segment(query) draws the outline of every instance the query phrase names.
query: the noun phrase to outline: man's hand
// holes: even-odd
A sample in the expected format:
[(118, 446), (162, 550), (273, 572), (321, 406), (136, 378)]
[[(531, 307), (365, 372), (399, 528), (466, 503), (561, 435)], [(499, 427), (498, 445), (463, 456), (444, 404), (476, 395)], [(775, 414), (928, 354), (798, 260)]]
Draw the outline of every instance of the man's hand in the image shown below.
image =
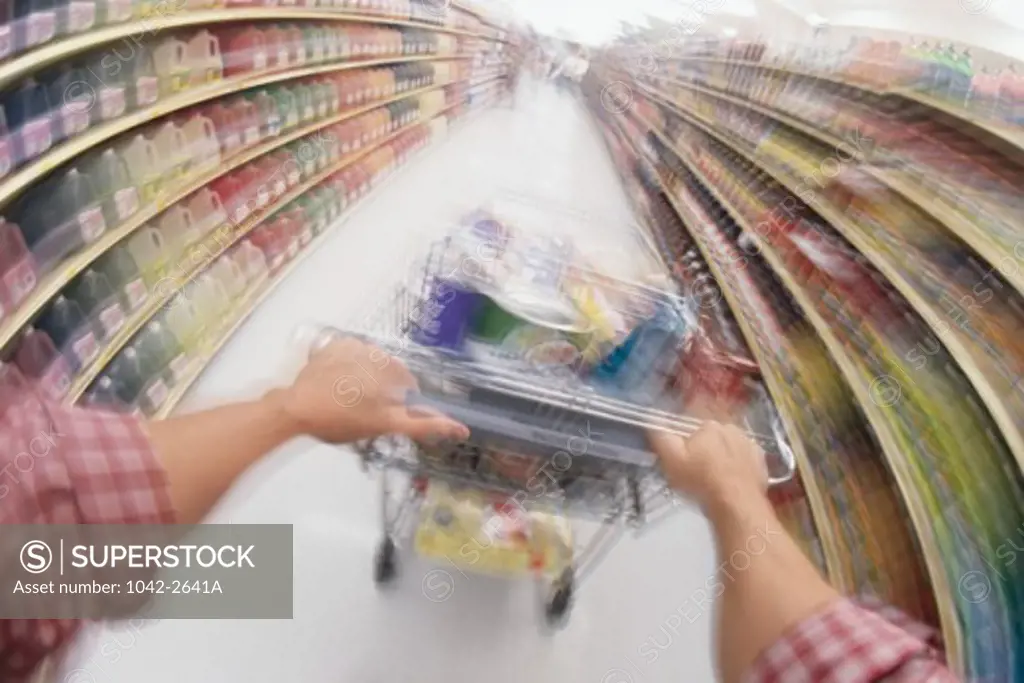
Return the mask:
[(707, 511), (738, 501), (764, 497), (768, 480), (764, 454), (759, 446), (738, 427), (708, 421), (693, 435), (687, 439), (676, 435), (654, 432), (650, 438), (652, 446), (660, 461), (663, 473), (670, 486), (680, 493), (693, 499)]
[(331, 344), (314, 355), (290, 388), (281, 390), (273, 397), (292, 420), (297, 433), (307, 434), (329, 443), (346, 443), (388, 434), (402, 434), (419, 441), (432, 440), (464, 440), (470, 435), (466, 427), (446, 417), (420, 409), (410, 410), (404, 404), (406, 394), (417, 389), (417, 382), (407, 368), (396, 358), (377, 348), (348, 337)]

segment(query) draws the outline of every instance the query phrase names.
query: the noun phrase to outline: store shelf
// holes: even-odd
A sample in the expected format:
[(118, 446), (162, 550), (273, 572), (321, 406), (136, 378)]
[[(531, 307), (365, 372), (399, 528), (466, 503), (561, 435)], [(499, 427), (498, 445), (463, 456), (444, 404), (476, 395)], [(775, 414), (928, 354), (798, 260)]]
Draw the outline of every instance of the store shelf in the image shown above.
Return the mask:
[[(938, 327), (944, 319), (943, 314), (917, 291), (913, 284), (906, 279), (896, 266), (867, 243), (859, 229), (848, 220), (844, 213), (826, 201), (818, 200), (810, 207), (832, 226), (879, 270), (917, 312), (957, 362), (987, 408), (1020, 467), (1024, 472), (1024, 435), (996, 387), (996, 370), (991, 367), (988, 359), (976, 356), (961, 337), (961, 331), (954, 326)], [(704, 131), (761, 169), (795, 196), (799, 197), (807, 185), (787, 172), (767, 164), (733, 142), (729, 135), (722, 132), (712, 123), (690, 111), (659, 91), (643, 87), (651, 96), (669, 107), (687, 121)]]
[(154, 16), (100, 28), (55, 41), (17, 55), (0, 65), (0, 88), (50, 65), (59, 63), (76, 55), (121, 39), (142, 35), (151, 35), (165, 30), (195, 26), (207, 26), (227, 22), (304, 20), (308, 21), (377, 24), (411, 28), (485, 39), (498, 40), (486, 34), (463, 30), (436, 24), (367, 13), (341, 12), (337, 10), (276, 6), (230, 9), (202, 10), (189, 9), (184, 11)]
[[(695, 82), (682, 79), (655, 76), (655, 78), (723, 100), (766, 116), (808, 136), (830, 147), (851, 155), (861, 164), (859, 168), (911, 202), (941, 223), (954, 235), (973, 249), (989, 263), (998, 268), (1007, 258), (1016, 258), (1014, 254), (989, 236), (985, 231), (972, 221), (940, 203), (924, 188), (900, 178), (898, 174), (872, 165), (871, 160), (865, 158), (857, 147), (828, 132), (779, 110), (764, 106), (745, 98), (736, 96)], [(1010, 272), (1000, 268), (1001, 273), (1020, 294), (1024, 296), (1024, 269), (1017, 268)], [(1024, 141), (1020, 144), (1024, 150)]]
[[(428, 120), (414, 122), (343, 158), (286, 192), (273, 203), (264, 208), (262, 212), (247, 219), (241, 224), (233, 227), (229, 240), (208, 239), (201, 251), (208, 256), (189, 272), (181, 274), (180, 281), (153, 296), (139, 312), (127, 321), (124, 327), (103, 349), (96, 360), (75, 379), (69, 394), (68, 402), (76, 402), (121, 350), (180, 290), (186, 283), (207, 268), (279, 209), (299, 197), (331, 175), (359, 161), (411, 129), (429, 122)], [(458, 104), (452, 104), (439, 111), (432, 119), (442, 115)], [(224, 227), (219, 227), (211, 234), (218, 238)]]
[[(238, 316), (206, 350), (204, 354), (195, 362), (190, 373), (184, 378), (170, 391), (166, 400), (153, 417), (158, 420), (169, 418), (177, 406), (221, 350), (274, 290), (329, 238), (333, 235), (333, 231), (345, 224), (350, 216), (368, 198), (387, 186), (392, 177), (375, 187), (366, 195), (344, 210), (326, 230), (315, 238), (311, 243), (280, 271), (261, 285), (240, 304)], [(437, 116), (463, 104), (458, 102), (444, 108)]]
[(878, 438), (899, 490), (907, 504), (918, 540), (921, 544), (937, 601), (945, 641), (953, 647), (954, 656), (962, 652), (963, 638), (953, 602), (953, 593), (948, 581), (940, 550), (935, 543), (928, 510), (918, 496), (902, 450), (891, 432), (887, 415), (871, 397), (868, 389), (873, 379), (861, 364), (854, 360), (833, 333), (829, 324), (822, 317), (804, 289), (791, 276), (787, 268), (750, 225), (746, 218), (731, 202), (721, 195), (716, 186), (686, 154), (676, 148), (667, 137), (655, 129), (654, 131), (729, 214), (743, 232), (752, 238), (758, 246), (758, 251), (797, 303), (836, 363), (848, 385), (853, 391), (872, 429)]
[(966, 123), (995, 140), (1000, 140), (1010, 147), (1017, 151), (1024, 152), (1024, 132), (1002, 125), (994, 121), (982, 119), (965, 109), (958, 107), (947, 101), (910, 88), (895, 87), (884, 91), (888, 94), (892, 94), (928, 107), (958, 121)]
[(63, 263), (40, 282), (29, 298), (7, 316), (0, 326), (0, 350), (6, 347), (23, 327), (31, 322), (43, 307), (80, 273), (111, 248), (170, 206), (228, 172), (306, 135), (394, 102), (418, 95), (449, 85), (445, 83), (407, 92), (317, 121), (244, 150), (225, 160), (215, 169), (163, 194), (157, 201), (141, 209), (126, 222), (105, 232), (99, 239)]
[(898, 97), (907, 101), (916, 103), (945, 116), (966, 124), (987, 138), (989, 143), (997, 147), (1002, 147), (1014, 154), (1024, 156), (1024, 132), (1003, 125), (998, 122), (979, 118), (969, 111), (940, 98), (903, 86), (882, 87), (845, 77), (841, 73), (816, 71), (783, 64), (706, 56), (692, 56), (678, 59), (677, 61), (716, 63), (743, 68), (768, 70), (794, 76), (826, 82), (847, 88), (851, 88), (876, 96)]
[[(697, 231), (690, 227), (690, 233), (736, 320), (748, 347), (760, 366), (763, 378), (775, 405), (797, 459), (798, 468), (804, 483), (814, 520), (829, 519), (824, 494), (817, 479), (795, 421), (786, 410), (786, 387), (788, 380), (775, 374), (775, 363), (766, 356), (758, 336), (751, 326), (750, 320), (758, 318), (750, 315), (732, 290), (732, 281), (724, 275), (718, 263)], [(852, 580), (842, 568), (841, 554), (832, 529), (829, 525), (817, 524), (824, 552), (826, 569), (830, 578), (844, 588), (852, 588)], [(663, 193), (686, 226), (692, 226), (701, 220), (682, 204), (668, 188), (659, 174), (655, 177)], [(651, 123), (638, 117), (645, 127), (671, 145)], [(793, 349), (786, 348), (786, 353), (793, 353)]]
[(482, 11), (465, 2), (456, 2), (453, 0), (441, 0), (447, 2), (453, 8), (474, 16), (482, 22), (492, 27), (504, 31), (505, 27), (498, 23), (487, 15)]
[[(649, 220), (645, 207), (641, 207), (631, 192), (627, 191), (627, 196), (635, 214), (642, 217), (641, 225), (634, 226), (647, 249), (665, 274), (671, 274), (671, 269), (665, 259), (664, 255), (657, 246), (657, 240)], [(619, 176), (623, 189), (630, 188), (630, 183), (611, 156), (611, 150), (607, 148), (606, 140), (606, 148), (609, 152), (609, 160)], [(621, 127), (618, 116), (613, 116), (612, 118), (621, 137), (626, 140), (632, 145), (632, 141)], [(596, 124), (600, 128), (602, 123), (597, 119)]]
[(225, 79), (195, 88), (189, 88), (180, 93), (159, 101), (154, 105), (92, 128), (85, 132), (53, 148), (0, 183), (0, 207), (4, 206), (21, 192), (61, 165), (71, 161), (94, 147), (136, 127), (188, 107), (213, 99), (263, 85), (329, 73), (412, 62), (439, 61), (454, 61), (472, 59), (470, 55), (429, 55), (396, 57), (383, 59), (344, 61), (307, 67), (255, 74), (245, 74), (238, 77)]

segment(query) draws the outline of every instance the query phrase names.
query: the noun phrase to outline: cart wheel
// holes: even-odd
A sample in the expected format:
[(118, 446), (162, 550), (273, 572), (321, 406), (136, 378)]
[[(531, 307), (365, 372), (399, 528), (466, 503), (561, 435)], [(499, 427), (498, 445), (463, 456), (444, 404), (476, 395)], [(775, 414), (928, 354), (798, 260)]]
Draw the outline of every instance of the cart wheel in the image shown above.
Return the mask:
[(566, 622), (572, 603), (574, 588), (574, 571), (570, 568), (564, 571), (560, 578), (553, 583), (549, 600), (545, 608), (545, 614), (548, 624), (552, 626), (561, 626)]
[(384, 585), (390, 583), (395, 577), (397, 573), (397, 558), (396, 547), (393, 541), (390, 537), (385, 537), (381, 542), (376, 552), (374, 560), (374, 580), (377, 585)]

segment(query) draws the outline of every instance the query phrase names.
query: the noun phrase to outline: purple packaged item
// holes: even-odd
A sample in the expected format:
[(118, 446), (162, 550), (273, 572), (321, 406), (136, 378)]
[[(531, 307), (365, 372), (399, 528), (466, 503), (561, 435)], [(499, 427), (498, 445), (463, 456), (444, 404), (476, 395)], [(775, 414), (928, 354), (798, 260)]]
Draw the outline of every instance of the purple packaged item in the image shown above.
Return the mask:
[(432, 281), (430, 294), (425, 304), (413, 314), (412, 325), (412, 339), (417, 343), (425, 346), (460, 351), (465, 340), (469, 326), (485, 297), (470, 286), (447, 279), (436, 277)]

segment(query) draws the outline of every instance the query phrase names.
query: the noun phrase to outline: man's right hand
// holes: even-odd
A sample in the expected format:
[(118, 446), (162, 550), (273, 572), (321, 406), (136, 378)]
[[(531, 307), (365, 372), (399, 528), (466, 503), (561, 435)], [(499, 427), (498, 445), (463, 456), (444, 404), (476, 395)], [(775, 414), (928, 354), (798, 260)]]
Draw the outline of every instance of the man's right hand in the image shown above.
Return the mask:
[(759, 446), (738, 427), (707, 420), (695, 434), (688, 438), (654, 431), (650, 436), (652, 448), (659, 458), (663, 474), (671, 487), (679, 493), (692, 499), (708, 511), (733, 503), (763, 497), (767, 488), (768, 476), (764, 453)]

